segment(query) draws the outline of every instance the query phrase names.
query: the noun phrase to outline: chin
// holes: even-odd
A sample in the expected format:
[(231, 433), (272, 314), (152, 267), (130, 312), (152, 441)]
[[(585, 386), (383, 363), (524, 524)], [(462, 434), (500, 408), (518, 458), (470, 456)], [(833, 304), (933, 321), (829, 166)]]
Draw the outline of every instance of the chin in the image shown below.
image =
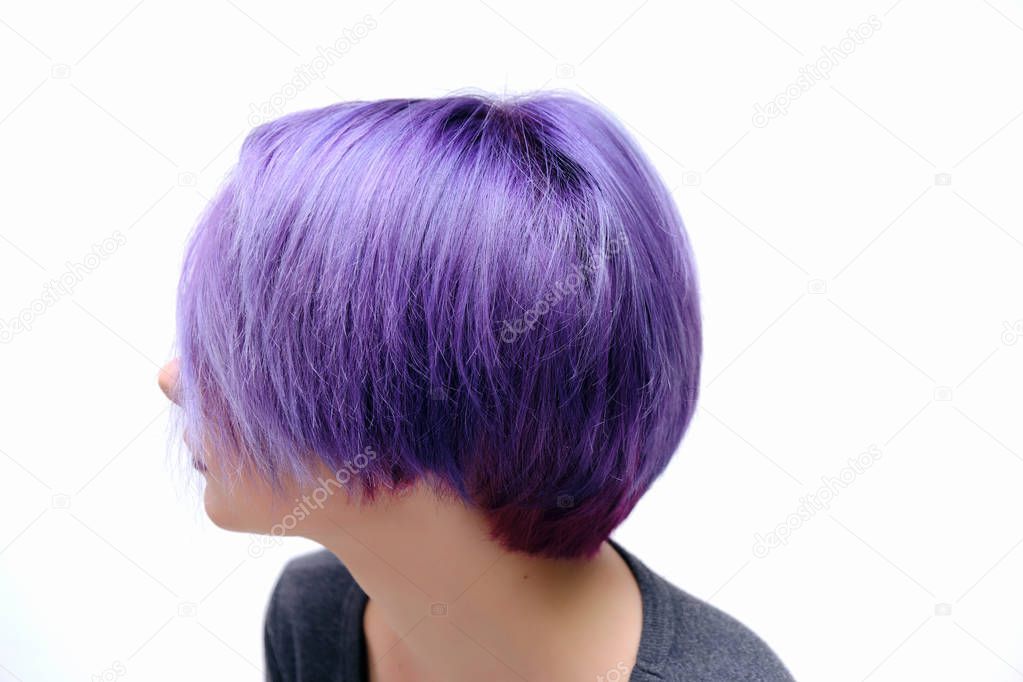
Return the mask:
[(275, 499), (261, 488), (243, 487), (234, 487), (231, 495), (215, 481), (208, 477), (204, 493), (204, 505), (207, 516), (216, 526), (229, 531), (263, 535), (271, 534), (284, 535), (292, 534), (279, 527), (280, 519), (275, 516)]
[(215, 525), (225, 530), (239, 532), (264, 532), (260, 530), (252, 528), (252, 524), (239, 513), (239, 509), (207, 483), (204, 493), (204, 505), (207, 516)]

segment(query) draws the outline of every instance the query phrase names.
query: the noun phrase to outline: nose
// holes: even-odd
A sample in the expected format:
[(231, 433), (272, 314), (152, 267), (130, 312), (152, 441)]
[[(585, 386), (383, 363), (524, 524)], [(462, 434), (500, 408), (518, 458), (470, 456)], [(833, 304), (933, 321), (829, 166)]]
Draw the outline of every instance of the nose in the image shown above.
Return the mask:
[(158, 383), (160, 388), (167, 397), (173, 402), (177, 402), (177, 385), (179, 374), (179, 358), (174, 358), (161, 368), (158, 374)]

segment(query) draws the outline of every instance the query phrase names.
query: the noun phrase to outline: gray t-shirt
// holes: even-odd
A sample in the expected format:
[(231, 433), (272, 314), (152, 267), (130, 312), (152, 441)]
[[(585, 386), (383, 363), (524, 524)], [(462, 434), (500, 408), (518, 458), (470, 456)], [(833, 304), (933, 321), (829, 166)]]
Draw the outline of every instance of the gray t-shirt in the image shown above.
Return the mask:
[[(334, 554), (324, 550), (289, 561), (276, 585), (267, 610), (264, 639), (267, 679), (276, 682), (364, 682), (367, 678), (367, 656), (362, 622), (367, 596)], [(751, 630), (721, 611), (673, 586), (612, 540), (611, 545), (622, 555), (636, 578), (642, 597), (642, 633), (636, 662), (629, 682), (669, 681), (690, 682), (793, 682), (793, 678), (770, 648)]]

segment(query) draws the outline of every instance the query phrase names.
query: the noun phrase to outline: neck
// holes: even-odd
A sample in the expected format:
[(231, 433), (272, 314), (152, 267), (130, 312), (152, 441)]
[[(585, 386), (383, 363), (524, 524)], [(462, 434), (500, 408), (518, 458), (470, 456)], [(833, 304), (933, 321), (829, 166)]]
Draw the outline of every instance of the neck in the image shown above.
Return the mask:
[(399, 680), (492, 681), (556, 679), (626, 679), (621, 672), (633, 667), (641, 633), (642, 609), (638, 586), (621, 556), (606, 542), (594, 558), (563, 560), (535, 557), (506, 550), (490, 539), (482, 514), (419, 486), (405, 494), (339, 513), (333, 510), (313, 537), (340, 558), (369, 598), (364, 623), (372, 682)]

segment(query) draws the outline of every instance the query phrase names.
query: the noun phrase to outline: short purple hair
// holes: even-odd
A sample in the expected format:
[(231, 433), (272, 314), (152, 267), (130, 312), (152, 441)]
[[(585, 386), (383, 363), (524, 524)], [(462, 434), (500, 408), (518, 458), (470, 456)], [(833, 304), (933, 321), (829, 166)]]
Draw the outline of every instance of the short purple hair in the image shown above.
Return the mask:
[(666, 467), (689, 423), (697, 400), (702, 341), (696, 272), (684, 227), (668, 190), (623, 128), (598, 106), (573, 94), (539, 93), (511, 99), (470, 96), (343, 103), (282, 117), (253, 129), (242, 146), (239, 161), (197, 226), (187, 251), (179, 292), (180, 395), (186, 431), (201, 434), (208, 452), (274, 484), (311, 476), (318, 464), (355, 471), (352, 489), (372, 498), (381, 486), (398, 490), (421, 479), (483, 511), (497, 540), (509, 549), (551, 557), (591, 556)]

